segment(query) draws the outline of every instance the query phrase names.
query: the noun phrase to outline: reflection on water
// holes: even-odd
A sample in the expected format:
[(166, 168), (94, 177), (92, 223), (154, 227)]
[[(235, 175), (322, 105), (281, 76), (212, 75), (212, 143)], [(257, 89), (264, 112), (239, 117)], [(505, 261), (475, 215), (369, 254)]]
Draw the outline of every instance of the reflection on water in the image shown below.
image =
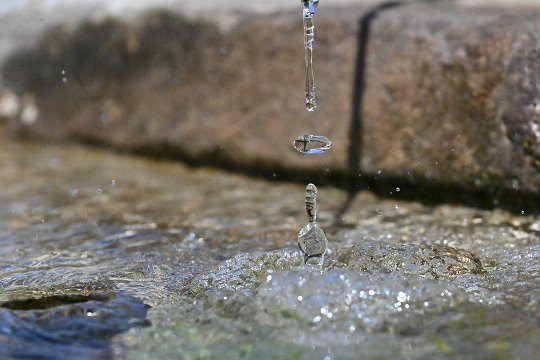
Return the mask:
[[(73, 358), (116, 356), (145, 359), (186, 357), (191, 358), (277, 358), (305, 359), (331, 357), (336, 359), (377, 358), (533, 358), (538, 352), (538, 290), (540, 283), (540, 221), (532, 217), (449, 206), (430, 208), (414, 203), (377, 199), (368, 193), (360, 194), (337, 226), (332, 219), (346, 197), (342, 192), (326, 187), (317, 220), (327, 231), (329, 242), (325, 271), (303, 264), (302, 254), (296, 247), (297, 229), (305, 224), (302, 185), (258, 181), (207, 169), (188, 169), (176, 163), (154, 161), (76, 147), (18, 144), (3, 140), (0, 144), (0, 302), (15, 305), (26, 299), (83, 299), (54, 303), (44, 308), (0, 308), (0, 317), (13, 330), (0, 332), (0, 355), (13, 354), (14, 346), (34, 355), (66, 329), (54, 325), (70, 316), (68, 323), (81, 325), (68, 328), (72, 341), (57, 344)], [(89, 347), (72, 345), (81, 339)], [(31, 342), (40, 332), (51, 333)]]

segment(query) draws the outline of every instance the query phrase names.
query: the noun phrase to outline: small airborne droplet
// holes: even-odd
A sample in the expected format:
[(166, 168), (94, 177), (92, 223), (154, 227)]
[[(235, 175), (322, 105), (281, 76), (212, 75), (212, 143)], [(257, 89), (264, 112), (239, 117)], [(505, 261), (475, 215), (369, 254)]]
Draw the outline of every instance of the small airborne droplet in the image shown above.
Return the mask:
[(294, 148), (301, 153), (306, 154), (318, 154), (323, 153), (327, 151), (332, 147), (332, 143), (329, 139), (324, 136), (320, 135), (303, 135), (295, 139), (293, 143)]

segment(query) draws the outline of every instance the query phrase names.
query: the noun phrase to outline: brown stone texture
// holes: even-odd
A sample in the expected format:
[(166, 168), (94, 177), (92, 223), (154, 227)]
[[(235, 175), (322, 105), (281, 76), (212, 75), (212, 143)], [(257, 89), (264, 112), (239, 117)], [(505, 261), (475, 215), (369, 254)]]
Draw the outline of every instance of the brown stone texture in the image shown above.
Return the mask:
[[(4, 82), (22, 98), (23, 108), (31, 106), (37, 116), (11, 122), (12, 133), (50, 140), (82, 140), (129, 150), (145, 150), (196, 162), (211, 159), (241, 166), (268, 168), (348, 171), (351, 120), (352, 97), (356, 72), (366, 76), (359, 119), (362, 131), (353, 144), (360, 152), (360, 167), (353, 169), (367, 175), (378, 175), (415, 182), (432, 182), (471, 188), (489, 187), (535, 191), (540, 187), (540, 12), (523, 9), (464, 8), (456, 5), (406, 5), (375, 11), (351, 6), (319, 13), (316, 17), (315, 72), (318, 95), (318, 111), (310, 114), (304, 108), (303, 35), (299, 13), (250, 17), (223, 34), (214, 24), (195, 22), (165, 12), (153, 13), (133, 22), (110, 19), (51, 29), (36, 46), (12, 57), (3, 68)], [(295, 153), (291, 142), (302, 134), (322, 134), (333, 140), (334, 147), (324, 155), (308, 156)], [(370, 24), (365, 69), (355, 69), (358, 44), (358, 24), (362, 19)]]
[[(243, 165), (273, 167), (336, 167), (344, 170), (352, 67), (355, 51), (355, 17), (336, 13), (317, 20), (317, 40), (315, 52), (315, 68), (319, 99), (319, 111), (310, 114), (305, 110), (303, 32), (300, 14), (263, 17), (245, 21), (226, 34), (222, 34), (211, 24), (195, 23), (171, 14), (153, 13), (134, 25), (110, 19), (97, 23), (86, 23), (77, 28), (59, 28), (51, 30), (36, 49), (31, 49), (12, 58), (4, 68), (4, 79), (20, 94), (32, 94), (40, 115), (38, 120), (30, 125), (16, 124), (16, 131), (25, 135), (49, 139), (78, 139), (105, 144), (124, 149), (146, 148), (196, 160), (205, 157), (212, 157)], [(335, 142), (334, 149), (326, 155), (311, 157), (296, 153), (291, 144), (297, 136), (311, 133), (327, 135)], [(64, 68), (67, 82), (62, 82)]]
[(540, 188), (540, 131), (540, 15), (539, 11), (515, 10), (462, 9), (451, 7), (422, 8), (412, 6), (386, 12), (374, 22), (368, 50), (367, 79), (363, 117), (363, 146), (362, 169), (369, 173), (382, 172), (400, 178), (421, 179), (472, 187), (496, 186), (509, 189), (534, 190)]

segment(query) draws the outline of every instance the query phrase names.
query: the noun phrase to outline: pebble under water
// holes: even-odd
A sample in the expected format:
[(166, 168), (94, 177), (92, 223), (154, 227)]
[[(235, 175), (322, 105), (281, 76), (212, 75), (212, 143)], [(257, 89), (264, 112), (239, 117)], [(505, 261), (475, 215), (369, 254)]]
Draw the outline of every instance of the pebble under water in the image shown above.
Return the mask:
[(177, 163), (150, 160), (71, 146), (46, 146), (16, 143), (0, 141), (0, 304), (0, 358), (22, 358), (40, 355), (40, 359), (55, 359), (67, 354), (72, 359), (128, 358), (133, 359), (422, 359), (449, 358), (472, 359), (533, 359), (540, 351), (539, 300), (540, 278), (540, 218), (447, 205), (433, 207), (360, 193), (338, 222), (334, 219), (348, 196), (339, 190), (324, 187), (324, 201), (320, 203), (317, 221), (325, 228), (329, 242), (324, 267), (306, 265), (296, 243), (299, 228), (306, 223), (303, 185), (254, 180), (209, 169), (189, 169)]

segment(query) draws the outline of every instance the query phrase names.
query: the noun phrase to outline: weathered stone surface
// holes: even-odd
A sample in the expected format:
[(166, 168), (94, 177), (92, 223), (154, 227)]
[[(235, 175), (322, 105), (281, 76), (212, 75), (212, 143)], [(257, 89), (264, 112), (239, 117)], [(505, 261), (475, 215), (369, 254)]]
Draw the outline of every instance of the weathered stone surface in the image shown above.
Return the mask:
[[(498, 9), (409, 4), (377, 11), (350, 6), (317, 14), (316, 22), (315, 68), (319, 107), (315, 114), (307, 113), (303, 107), (304, 72), (301, 23), (297, 13), (262, 16), (242, 21), (225, 34), (212, 24), (196, 22), (168, 13), (152, 13), (139, 21), (107, 20), (82, 23), (79, 27), (59, 27), (50, 31), (37, 46), (12, 58), (3, 69), (4, 82), (21, 97), (20, 121), (12, 122), (14, 133), (46, 139), (79, 139), (123, 149), (149, 151), (191, 161), (210, 160), (249, 168), (330, 170), (343, 173), (360, 171), (363, 175), (377, 175), (417, 182), (432, 181), (471, 189), (488, 187), (534, 191), (540, 187), (540, 106), (539, 16), (524, 9)], [(362, 131), (351, 148), (360, 148), (359, 167), (350, 168), (351, 98), (355, 70), (366, 76), (360, 123)], [(333, 141), (333, 149), (322, 156), (301, 156), (290, 145), (297, 136), (312, 133), (325, 135)], [(355, 69), (358, 42), (357, 26), (360, 19), (370, 28), (365, 69)]]
[[(9, 61), (4, 68), (4, 79), (18, 94), (29, 93), (39, 111), (39, 119), (15, 127), (20, 133), (50, 139), (82, 139), (128, 149), (165, 147), (171, 152), (190, 158), (217, 157), (241, 164), (274, 163), (283, 166), (315, 166), (344, 168), (350, 83), (354, 53), (354, 17), (333, 15), (318, 21), (316, 70), (321, 110), (314, 115), (305, 112), (303, 96), (304, 73), (301, 23), (297, 16), (287, 15), (247, 21), (230, 33), (222, 36), (213, 25), (192, 22), (172, 14), (154, 13), (135, 25), (113, 20), (83, 24), (77, 29), (56, 28), (47, 34), (38, 48), (21, 53)], [(309, 133), (322, 133), (337, 142), (329, 155), (310, 159), (295, 152), (291, 143), (297, 136)]]
[(414, 177), (473, 186), (492, 186), (536, 190), (540, 184), (540, 169), (538, 165), (538, 150), (540, 115), (538, 104), (540, 97), (540, 18), (537, 12), (465, 11), (449, 7), (441, 7), (434, 13), (413, 6), (387, 12), (374, 23), (370, 41), (367, 71), (367, 90), (365, 95), (362, 169), (368, 172), (382, 171), (398, 177)]

